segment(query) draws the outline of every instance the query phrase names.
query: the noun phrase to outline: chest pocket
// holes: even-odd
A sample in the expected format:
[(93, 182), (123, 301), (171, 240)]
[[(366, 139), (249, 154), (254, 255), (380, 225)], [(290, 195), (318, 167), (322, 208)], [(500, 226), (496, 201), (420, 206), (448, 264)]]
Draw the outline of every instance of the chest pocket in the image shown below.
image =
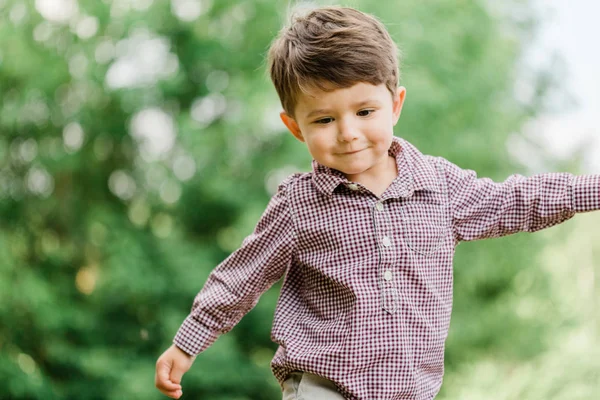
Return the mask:
[(430, 192), (416, 192), (408, 201), (401, 206), (402, 224), (402, 236), (406, 244), (412, 251), (425, 256), (431, 255), (437, 252), (443, 245), (445, 236), (448, 232), (450, 224), (448, 220), (447, 205), (445, 194)]

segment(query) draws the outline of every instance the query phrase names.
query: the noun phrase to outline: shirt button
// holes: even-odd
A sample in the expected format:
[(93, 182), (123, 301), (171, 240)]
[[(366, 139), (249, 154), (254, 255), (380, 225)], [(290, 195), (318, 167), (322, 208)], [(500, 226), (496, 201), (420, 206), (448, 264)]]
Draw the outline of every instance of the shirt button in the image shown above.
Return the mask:
[(385, 236), (382, 240), (382, 244), (386, 247), (390, 247), (391, 245), (391, 241), (389, 237)]
[(391, 270), (386, 270), (384, 273), (384, 279), (387, 281), (391, 281), (393, 276)]
[(354, 183), (351, 183), (346, 186), (351, 190), (356, 191), (359, 189), (358, 185)]
[(384, 207), (383, 203), (379, 202), (377, 202), (376, 205), (376, 209), (379, 211), (383, 211)]

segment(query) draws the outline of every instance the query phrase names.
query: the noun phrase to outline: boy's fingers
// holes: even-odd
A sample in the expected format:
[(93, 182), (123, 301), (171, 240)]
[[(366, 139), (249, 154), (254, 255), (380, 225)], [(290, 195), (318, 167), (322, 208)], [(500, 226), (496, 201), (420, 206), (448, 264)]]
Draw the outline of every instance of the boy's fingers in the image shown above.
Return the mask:
[(183, 394), (181, 389), (175, 390), (170, 390), (172, 391), (160, 389), (160, 392), (167, 396), (171, 398), (178, 399), (183, 395), (181, 394)]
[(171, 367), (168, 363), (162, 362), (157, 363), (156, 373), (155, 384), (158, 389), (171, 392), (174, 391), (181, 390), (181, 385), (177, 384), (180, 382), (173, 382), (169, 375), (171, 371)]
[(162, 392), (169, 397), (176, 399), (179, 399), (182, 395), (182, 391), (180, 390), (176, 390), (174, 391), (170, 391)]

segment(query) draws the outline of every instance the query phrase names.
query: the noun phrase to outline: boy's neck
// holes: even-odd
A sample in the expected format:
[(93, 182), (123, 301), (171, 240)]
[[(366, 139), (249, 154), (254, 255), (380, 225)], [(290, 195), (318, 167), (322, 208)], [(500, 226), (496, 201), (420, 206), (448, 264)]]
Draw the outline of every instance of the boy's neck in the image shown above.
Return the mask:
[(387, 157), (388, 162), (383, 170), (373, 171), (371, 175), (367, 172), (358, 176), (350, 177), (347, 176), (348, 179), (360, 184), (364, 186), (378, 197), (382, 195), (390, 185), (394, 181), (398, 174), (396, 159), (391, 155)]

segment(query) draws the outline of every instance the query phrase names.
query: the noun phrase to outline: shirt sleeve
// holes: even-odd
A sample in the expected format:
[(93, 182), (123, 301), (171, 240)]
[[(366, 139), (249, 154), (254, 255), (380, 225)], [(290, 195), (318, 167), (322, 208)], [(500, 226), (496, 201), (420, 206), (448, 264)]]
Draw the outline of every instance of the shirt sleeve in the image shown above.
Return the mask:
[(502, 183), (495, 182), (488, 178), (479, 178), (473, 170), (464, 170), (444, 159), (440, 159), (446, 172), (454, 226), (457, 241), (466, 241), (498, 237), (520, 232), (533, 232), (553, 226), (572, 218), (577, 212), (587, 212), (600, 209), (600, 175), (574, 175), (567, 173), (553, 173), (539, 174), (527, 177), (518, 174), (512, 175)]
[(272, 198), (252, 233), (244, 239), (241, 246), (211, 272), (203, 288), (195, 298), (191, 312), (181, 325), (173, 341), (181, 349), (191, 355), (195, 355), (207, 349), (220, 335), (229, 331), (256, 305), (260, 296), (283, 276), (292, 259), (295, 243), (295, 234), (286, 193), (290, 177), (279, 186), (278, 191)]

